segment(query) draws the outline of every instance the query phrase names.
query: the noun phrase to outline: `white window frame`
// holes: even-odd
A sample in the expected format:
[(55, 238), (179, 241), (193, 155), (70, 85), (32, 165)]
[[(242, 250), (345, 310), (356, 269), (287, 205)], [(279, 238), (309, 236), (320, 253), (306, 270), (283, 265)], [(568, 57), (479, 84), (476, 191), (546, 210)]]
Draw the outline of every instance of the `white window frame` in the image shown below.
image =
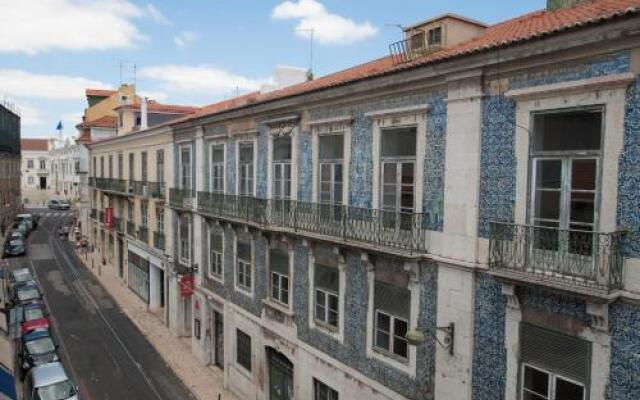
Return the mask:
[(352, 131), (351, 127), (352, 115), (345, 116), (329, 120), (312, 121), (312, 162), (313, 166), (312, 175), (312, 198), (314, 203), (320, 203), (320, 174), (319, 141), (319, 137), (329, 135), (343, 135), (342, 179), (342, 202), (339, 204), (348, 205), (349, 199), (349, 175), (351, 156), (351, 139)]
[[(188, 215), (183, 215), (179, 217), (178, 226), (178, 240), (179, 238), (178, 247), (178, 254), (180, 262), (186, 265), (190, 265), (192, 256), (191, 252), (192, 230), (192, 221)], [(187, 232), (186, 245), (188, 258), (185, 258), (183, 252), (185, 243), (185, 238), (182, 237), (182, 223), (186, 221), (187, 227)]]
[(156, 211), (156, 232), (160, 233), (164, 233), (164, 208), (160, 203), (156, 203), (155, 207)]
[[(224, 284), (224, 259), (225, 237), (225, 233), (223, 227), (214, 225), (210, 225), (207, 232), (208, 234), (208, 254), (207, 277), (214, 280)], [(218, 227), (218, 232), (221, 236), (222, 240), (222, 247), (221, 251), (215, 251), (212, 247), (212, 242), (211, 238), (212, 234)], [(220, 264), (220, 273), (214, 272), (214, 259), (218, 260)]]
[(330, 395), (331, 392), (327, 392), (327, 400), (340, 400), (340, 392), (336, 389), (330, 386), (323, 381), (315, 377), (312, 377), (313, 400), (320, 400), (319, 394), (320, 386), (321, 385), (325, 386), (329, 390), (333, 392), (335, 393), (335, 396)]
[[(521, 368), (521, 375), (522, 379), (520, 387), (520, 400), (524, 399), (525, 392), (533, 394), (541, 397), (545, 397), (545, 400), (564, 400), (562, 399), (556, 399), (556, 395), (555, 391), (558, 378), (569, 383), (582, 387), (583, 391), (583, 396), (582, 400), (587, 400), (587, 386), (583, 383), (577, 381), (566, 377), (560, 374), (556, 374), (541, 367), (536, 366), (529, 363), (522, 363)], [(524, 377), (525, 377), (525, 368), (529, 368), (544, 373), (548, 375), (548, 393), (544, 395), (525, 389)]]
[[(252, 235), (250, 239), (251, 247), (251, 260), (244, 260), (238, 256), (238, 246), (239, 236), (236, 232), (234, 247), (235, 264), (234, 273), (234, 285), (236, 290), (253, 298), (255, 277), (254, 267), (255, 263), (255, 241)], [(249, 287), (240, 283), (239, 277), (241, 266), (248, 268), (248, 272), (251, 282)], [(247, 274), (245, 271), (245, 277)]]
[[(179, 170), (178, 178), (179, 177), (178, 187), (183, 190), (194, 190), (193, 169), (193, 150), (191, 144), (186, 144), (178, 146), (179, 160), (178, 166)], [(183, 154), (184, 150), (188, 150), (189, 154), (188, 174), (185, 174), (184, 166), (183, 161)]]
[(344, 343), (345, 298), (345, 296), (340, 294), (346, 293), (346, 264), (343, 256), (338, 254), (338, 266), (337, 268), (339, 276), (338, 307), (338, 326), (334, 327), (330, 325), (326, 325), (321, 322), (317, 323), (315, 316), (315, 298), (316, 294), (315, 279), (316, 261), (314, 251), (309, 251), (308, 263), (309, 267), (309, 285), (308, 294), (309, 298), (314, 300), (308, 302), (308, 321), (310, 329), (317, 329), (321, 332), (332, 337), (341, 343)]
[[(270, 271), (270, 298), (279, 304), (289, 308), (291, 304), (291, 297), (290, 288), (291, 280), (289, 276), (274, 271)], [(274, 278), (276, 278), (277, 282), (277, 288), (278, 298), (273, 298)], [(282, 301), (284, 291), (286, 290), (287, 295), (287, 303)], [(282, 280), (287, 279), (287, 285), (286, 289), (283, 286)]]
[[(340, 298), (339, 293), (318, 287), (314, 287), (314, 303), (315, 307), (314, 312), (314, 317), (316, 324), (320, 325), (328, 329), (335, 330), (339, 329), (340, 321), (339, 323), (340, 315)], [(336, 325), (332, 325), (329, 321), (329, 315), (331, 310), (329, 306), (329, 297), (335, 297), (336, 301), (337, 309), (335, 310), (336, 316)], [(319, 305), (324, 309), (324, 315), (320, 319), (317, 313), (317, 309)], [(318, 292), (322, 293), (324, 297), (324, 301), (323, 304), (319, 304), (318, 296)]]
[[(403, 318), (394, 315), (380, 309), (376, 309), (374, 319), (374, 346), (375, 350), (379, 351), (386, 355), (395, 359), (399, 359), (404, 362), (409, 360), (409, 352), (410, 346), (406, 338), (397, 336), (394, 334), (395, 322), (398, 321), (406, 322), (408, 332), (410, 329), (410, 322)], [(404, 357), (394, 352), (394, 339), (397, 338), (407, 342), (407, 357)], [(378, 327), (378, 316), (381, 314), (387, 316), (390, 321), (390, 331), (385, 331)], [(378, 343), (377, 335), (379, 331), (389, 335), (389, 347), (388, 349), (381, 347)]]
[[(209, 143), (208, 151), (209, 163), (209, 189), (210, 193), (222, 194), (226, 193), (226, 179), (225, 170), (227, 157), (226, 152), (226, 143), (219, 141)], [(213, 155), (214, 149), (222, 147), (223, 157), (222, 161), (213, 162)], [(221, 183), (221, 187), (214, 188), (217, 180)]]
[[(291, 160), (291, 191), (290, 200), (297, 200), (297, 195), (298, 183), (297, 179), (298, 161), (298, 144), (299, 124), (296, 122), (290, 132), (282, 136), (290, 136), (291, 138), (292, 151)], [(274, 198), (273, 183), (274, 168), (273, 164), (273, 151), (274, 147), (273, 143), (274, 139), (280, 135), (280, 129), (276, 127), (271, 127), (268, 132), (267, 153), (267, 160), (268, 164), (267, 173), (267, 198)]]
[(148, 228), (148, 210), (149, 206), (148, 202), (144, 201), (140, 201), (140, 215), (141, 213), (140, 223), (141, 227), (146, 228)]
[[(256, 175), (257, 153), (257, 142), (254, 138), (250, 140), (238, 140), (236, 143), (236, 153), (237, 157), (236, 168), (236, 174), (237, 178), (236, 183), (236, 194), (243, 196), (255, 197), (256, 189)], [(251, 165), (252, 167), (252, 173), (251, 178), (252, 182), (250, 191), (245, 195), (241, 189), (243, 186), (243, 177), (242, 170), (243, 164), (240, 160), (240, 147), (244, 145), (249, 145), (249, 143), (252, 147), (252, 152), (253, 152)]]

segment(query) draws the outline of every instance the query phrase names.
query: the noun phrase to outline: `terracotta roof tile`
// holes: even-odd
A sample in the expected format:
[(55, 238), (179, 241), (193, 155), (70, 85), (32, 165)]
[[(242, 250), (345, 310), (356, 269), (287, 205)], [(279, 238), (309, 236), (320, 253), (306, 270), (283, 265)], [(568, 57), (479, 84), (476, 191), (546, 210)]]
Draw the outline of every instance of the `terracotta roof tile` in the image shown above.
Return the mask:
[[(181, 118), (173, 123), (180, 122), (244, 106), (250, 103), (259, 103), (297, 95), (344, 84), (351, 82), (441, 61), (452, 58), (538, 38), (573, 28), (605, 21), (620, 16), (640, 13), (640, 0), (595, 0), (572, 7), (549, 11), (545, 10), (537, 11), (490, 26), (479, 36), (471, 40), (402, 64), (394, 64), (391, 55), (309, 81), (264, 94), (255, 93), (230, 99), (204, 107), (201, 111), (187, 118)], [(245, 99), (249, 95), (250, 101)]]
[(89, 88), (85, 90), (85, 92), (86, 96), (107, 97), (108, 97), (117, 93), (117, 91), (113, 90), (97, 89), (93, 89)]
[(21, 151), (49, 151), (49, 139), (38, 139), (32, 138), (34, 139), (23, 138), (21, 141)]
[(81, 126), (86, 127), (95, 127), (116, 128), (117, 126), (117, 117), (113, 116), (104, 116), (95, 120), (83, 123)]
[[(147, 106), (149, 112), (173, 113), (180, 114), (191, 114), (196, 112), (200, 110), (200, 107), (191, 106), (168, 104), (158, 103), (154, 101), (149, 101)], [(135, 109), (140, 109), (140, 101), (136, 100), (135, 104), (127, 105), (123, 105), (117, 108), (124, 108), (129, 107)]]

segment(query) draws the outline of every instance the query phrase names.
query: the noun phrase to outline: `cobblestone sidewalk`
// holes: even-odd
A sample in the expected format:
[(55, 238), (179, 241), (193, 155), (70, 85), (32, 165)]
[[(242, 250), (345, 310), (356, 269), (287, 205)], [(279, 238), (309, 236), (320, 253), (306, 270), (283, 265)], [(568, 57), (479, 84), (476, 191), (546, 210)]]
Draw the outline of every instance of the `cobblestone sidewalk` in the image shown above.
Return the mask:
[[(115, 276), (113, 268), (104, 265), (99, 276), (97, 267), (92, 270), (91, 255), (85, 263), (92, 272), (121, 308), (155, 348), (169, 366), (189, 389), (198, 400), (218, 400), (218, 395), (221, 394), (220, 400), (240, 400), (223, 386), (223, 375), (221, 370), (202, 366), (192, 354), (190, 339), (180, 338), (175, 337), (162, 322), (159, 318), (148, 312), (146, 306)], [(97, 259), (94, 265), (98, 265)]]

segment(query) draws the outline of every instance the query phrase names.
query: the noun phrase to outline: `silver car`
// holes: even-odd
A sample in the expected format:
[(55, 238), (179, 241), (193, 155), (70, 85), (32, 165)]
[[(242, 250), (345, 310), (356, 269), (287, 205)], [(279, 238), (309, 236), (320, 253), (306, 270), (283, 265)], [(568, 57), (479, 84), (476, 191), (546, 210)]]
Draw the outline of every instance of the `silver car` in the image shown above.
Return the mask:
[(38, 366), (30, 370), (25, 379), (23, 386), (23, 400), (79, 400), (78, 391), (77, 387), (73, 384), (66, 373), (62, 364), (58, 362)]

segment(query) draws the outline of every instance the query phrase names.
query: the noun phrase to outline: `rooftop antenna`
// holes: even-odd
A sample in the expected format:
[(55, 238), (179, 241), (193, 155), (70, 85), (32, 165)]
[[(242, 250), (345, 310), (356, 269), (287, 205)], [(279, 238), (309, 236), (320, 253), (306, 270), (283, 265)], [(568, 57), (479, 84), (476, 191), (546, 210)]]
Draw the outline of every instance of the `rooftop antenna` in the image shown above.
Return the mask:
[(297, 29), (297, 31), (309, 32), (310, 44), (310, 53), (309, 64), (308, 77), (309, 79), (313, 79), (313, 56), (314, 34), (314, 30), (315, 29), (311, 28), (306, 29), (300, 28), (301, 29)]
[(137, 86), (137, 66), (134, 62), (133, 67), (133, 81), (134, 87)]

